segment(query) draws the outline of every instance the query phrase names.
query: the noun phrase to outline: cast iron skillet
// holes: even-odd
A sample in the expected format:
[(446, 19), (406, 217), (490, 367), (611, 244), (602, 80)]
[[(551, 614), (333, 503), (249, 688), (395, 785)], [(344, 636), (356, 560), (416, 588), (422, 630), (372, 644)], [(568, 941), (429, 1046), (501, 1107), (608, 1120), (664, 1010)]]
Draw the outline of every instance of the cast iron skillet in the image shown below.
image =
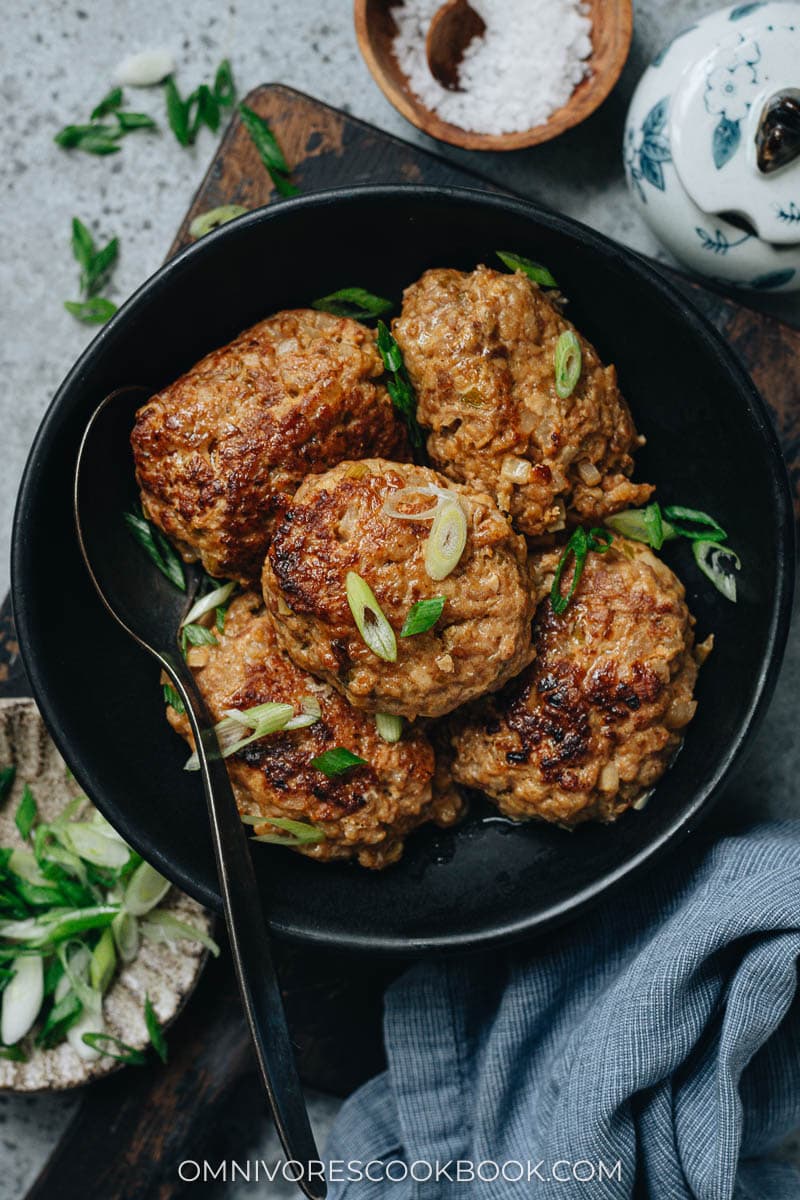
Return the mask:
[(243, 217), (182, 252), (146, 282), (92, 343), (65, 380), (38, 432), (22, 482), (14, 523), (12, 561), (14, 611), (25, 667), (47, 724), (81, 785), (122, 834), (150, 861), (201, 902), (219, 908), (216, 876), (198, 779), (181, 771), (187, 750), (165, 723), (157, 669), (102, 609), (80, 560), (72, 523), (71, 482), (79, 439), (90, 413), (107, 393), (124, 384), (141, 383), (155, 390), (258, 318), (354, 283), (399, 300), (403, 288), (429, 266), (495, 264), (494, 249), (511, 249), (548, 264), (569, 299), (569, 315), (617, 370), (647, 445), (638, 458), (638, 476), (658, 483), (660, 500), (708, 510), (720, 520), (744, 563), (736, 606), (725, 601), (697, 571), (686, 543), (665, 547), (665, 557), (685, 581), (700, 638), (713, 630), (717, 647), (699, 677), (699, 709), (680, 754), (643, 812), (631, 812), (612, 827), (584, 827), (572, 834), (536, 824), (514, 828), (478, 802), (467, 822), (455, 831), (424, 830), (410, 838), (401, 864), (378, 874), (347, 865), (319, 865), (278, 847), (254, 846), (257, 871), (274, 932), (298, 941), (342, 948), (411, 952), (476, 947), (524, 936), (570, 916), (694, 827), (731, 770), (770, 698), (786, 635), (792, 586), (793, 530), (787, 479), (776, 438), (758, 393), (716, 333), (676, 291), (639, 258), (584, 227), (520, 201), (472, 191), (397, 186), (344, 189), (294, 199)]

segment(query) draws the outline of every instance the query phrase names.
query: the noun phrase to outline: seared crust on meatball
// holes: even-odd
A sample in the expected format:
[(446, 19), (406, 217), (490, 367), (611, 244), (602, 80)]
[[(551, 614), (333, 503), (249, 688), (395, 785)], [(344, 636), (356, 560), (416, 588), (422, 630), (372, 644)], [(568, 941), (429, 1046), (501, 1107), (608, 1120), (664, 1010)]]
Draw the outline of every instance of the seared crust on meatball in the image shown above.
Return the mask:
[[(523, 273), (505, 274), (481, 266), (469, 274), (451, 269), (431, 269), (405, 291), (402, 313), (392, 326), (418, 397), (418, 420), (431, 431), (426, 444), (433, 465), (452, 478), (489, 492), (521, 532), (533, 536), (565, 528), (565, 508), (574, 521), (596, 521), (623, 508), (645, 502), (653, 490), (648, 484), (632, 484), (633, 452), (639, 442), (630, 412), (619, 391), (614, 366), (603, 366), (594, 348)], [(570, 398), (560, 399), (555, 388), (554, 353), (559, 338), (567, 329), (576, 332), (582, 349), (582, 374)]]
[[(322, 861), (354, 858), (364, 867), (381, 868), (400, 859), (406, 834), (428, 821), (450, 826), (459, 816), (460, 802), (452, 790), (438, 790), (434, 784), (434, 752), (426, 735), (419, 729), (405, 729), (401, 741), (389, 744), (379, 736), (373, 718), (353, 709), (335, 690), (298, 669), (279, 648), (272, 623), (256, 593), (248, 593), (232, 601), (218, 645), (202, 647), (204, 664), (196, 670), (197, 682), (215, 720), (221, 720), (228, 708), (245, 709), (271, 700), (299, 707), (304, 697), (313, 696), (321, 706), (321, 720), (304, 729), (272, 735), (251, 744), (226, 760), (240, 813), (312, 822), (326, 833), (324, 842), (296, 847), (299, 852)], [(343, 746), (365, 759), (367, 765), (330, 778), (310, 764), (312, 759), (335, 746)], [(168, 708), (168, 718), (172, 726), (193, 746), (187, 717)], [(280, 832), (266, 822), (255, 827), (256, 834)]]
[(247, 582), (258, 581), (272, 530), (305, 475), (325, 470), (344, 459), (376, 454), (405, 459), (405, 435), (385, 388), (376, 382), (384, 370), (370, 330), (355, 321), (308, 309), (280, 312), (240, 334), (232, 343), (212, 352), (140, 409), (131, 438), (144, 511), (173, 541), (187, 561), (200, 560), (208, 573)]
[[(650, 790), (668, 766), (695, 711), (693, 692), (699, 664), (710, 649), (710, 643), (694, 648), (693, 619), (686, 605), (684, 587), (668, 567), (642, 544), (616, 537), (605, 554), (590, 553), (573, 601), (560, 617), (554, 613), (548, 597), (539, 605), (534, 624), (535, 662), (500, 694), (472, 712), (462, 724), (453, 718), (454, 779), (463, 785), (484, 791), (506, 815), (515, 819), (537, 818), (568, 827), (587, 820), (612, 821)], [(552, 580), (558, 554), (543, 554), (536, 565), (547, 587)]]
[[(278, 640), (297, 665), (323, 678), (343, 692), (355, 707), (414, 718), (440, 716), (478, 695), (497, 689), (531, 660), (530, 628), (533, 606), (528, 582), (525, 540), (514, 533), (489, 496), (460, 487), (428, 468), (371, 459), (359, 463), (341, 464), (324, 475), (311, 476), (304, 482), (274, 535), (263, 576), (265, 602), (275, 618)], [(423, 559), (432, 521), (415, 521), (389, 515), (383, 507), (394, 493), (412, 486), (441, 487), (458, 500), (467, 519), (468, 534), (465, 548), (453, 572), (437, 583), (427, 573)], [(360, 635), (346, 596), (346, 577), (351, 570), (367, 582), (397, 636), (397, 661), (388, 663), (374, 653)], [(429, 631), (406, 637), (398, 636), (414, 603), (438, 596), (446, 598), (441, 617)], [(431, 509), (435, 496), (404, 497), (407, 514)]]

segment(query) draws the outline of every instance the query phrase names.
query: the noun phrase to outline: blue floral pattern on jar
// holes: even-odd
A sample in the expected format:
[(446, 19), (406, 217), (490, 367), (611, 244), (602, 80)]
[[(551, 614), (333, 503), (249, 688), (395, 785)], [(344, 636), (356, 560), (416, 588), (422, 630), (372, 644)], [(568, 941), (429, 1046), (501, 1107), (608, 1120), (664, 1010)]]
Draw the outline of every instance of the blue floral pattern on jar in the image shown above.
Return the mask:
[(626, 132), (624, 160), (631, 181), (643, 202), (648, 202), (643, 183), (645, 182), (661, 191), (666, 189), (663, 164), (672, 161), (670, 146), (666, 131), (669, 97), (665, 97), (650, 109), (638, 130), (631, 126)]
[(712, 155), (715, 166), (719, 171), (734, 156), (741, 143), (741, 122), (747, 114), (758, 90), (759, 84), (756, 66), (761, 56), (757, 42), (743, 40), (733, 49), (727, 63), (716, 67), (707, 75), (704, 103), (709, 114), (720, 117), (713, 131), (712, 144)]

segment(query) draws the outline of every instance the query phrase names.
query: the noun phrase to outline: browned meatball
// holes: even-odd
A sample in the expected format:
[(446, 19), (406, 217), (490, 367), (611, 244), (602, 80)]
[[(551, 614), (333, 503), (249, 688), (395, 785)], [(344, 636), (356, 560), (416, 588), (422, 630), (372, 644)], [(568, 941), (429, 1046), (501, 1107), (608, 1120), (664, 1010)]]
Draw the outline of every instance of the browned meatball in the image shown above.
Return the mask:
[[(699, 663), (710, 649), (710, 643), (694, 648), (693, 619), (686, 605), (684, 587), (667, 566), (642, 544), (616, 537), (606, 554), (590, 554), (574, 599), (563, 615), (555, 616), (548, 598), (539, 605), (534, 624), (535, 662), (502, 692), (461, 721), (453, 717), (454, 779), (463, 785), (484, 791), (507, 816), (517, 819), (537, 818), (570, 827), (586, 820), (612, 821), (650, 790), (670, 763), (697, 705), (692, 696)], [(549, 552), (536, 565), (548, 590), (559, 555)]]
[[(240, 813), (309, 821), (325, 833), (322, 843), (296, 847), (302, 853), (322, 861), (355, 858), (364, 867), (381, 868), (400, 859), (406, 834), (429, 821), (448, 826), (458, 818), (461, 804), (454, 791), (436, 786), (434, 752), (422, 730), (406, 728), (400, 741), (389, 744), (379, 736), (373, 718), (353, 709), (335, 690), (294, 666), (277, 644), (272, 623), (258, 596), (251, 592), (232, 601), (218, 645), (193, 649), (201, 655), (195, 678), (214, 718), (220, 720), (228, 709), (246, 709), (270, 700), (299, 706), (304, 697), (314, 697), (321, 707), (321, 719), (310, 727), (261, 738), (226, 760)], [(331, 778), (311, 765), (311, 760), (330, 748), (343, 746), (367, 761), (366, 765)], [(188, 719), (168, 708), (169, 723), (193, 745)], [(267, 821), (255, 827), (255, 833), (278, 833)]]
[(405, 292), (401, 316), (394, 323), (394, 331), (418, 397), (418, 420), (431, 430), (426, 446), (434, 466), (455, 479), (490, 492), (520, 531), (532, 536), (564, 529), (567, 509), (574, 519), (591, 521), (646, 500), (653, 488), (628, 480), (633, 467), (632, 453), (639, 443), (629, 409), (619, 391), (614, 366), (603, 366), (594, 348), (578, 333), (582, 354), (582, 374), (570, 398), (560, 399), (555, 388), (554, 353), (560, 334), (573, 328), (542, 291), (521, 273), (505, 274), (481, 267), (469, 274), (450, 269), (429, 270)]
[[(273, 537), (263, 576), (265, 601), (275, 617), (278, 639), (297, 664), (333, 684), (358, 708), (413, 718), (441, 716), (473, 697), (498, 688), (531, 661), (530, 628), (533, 604), (527, 583), (526, 546), (488, 496), (456, 485), (430, 469), (372, 459), (360, 463), (342, 464), (325, 474), (307, 478)], [(445, 489), (445, 495), (456, 497), (467, 520), (466, 546), (452, 573), (437, 583), (427, 572), (424, 557), (432, 521), (402, 519), (388, 514), (385, 507), (395, 493), (412, 486)], [(367, 582), (396, 636), (397, 661), (384, 661), (363, 640), (348, 603), (345, 580), (351, 571)], [(445, 597), (442, 615), (429, 631), (406, 637), (398, 636), (413, 604), (439, 596)], [(406, 493), (398, 503), (410, 514), (430, 510), (436, 496)]]
[(131, 438), (144, 511), (179, 548), (187, 562), (200, 558), (208, 573), (247, 582), (258, 581), (272, 529), (302, 479), (310, 472), (324, 471), (343, 459), (375, 454), (406, 458), (405, 435), (386, 390), (376, 382), (383, 370), (372, 332), (357, 322), (311, 310), (281, 311), (240, 334), (232, 343), (210, 353), (174, 383), (153, 397), (139, 412)]

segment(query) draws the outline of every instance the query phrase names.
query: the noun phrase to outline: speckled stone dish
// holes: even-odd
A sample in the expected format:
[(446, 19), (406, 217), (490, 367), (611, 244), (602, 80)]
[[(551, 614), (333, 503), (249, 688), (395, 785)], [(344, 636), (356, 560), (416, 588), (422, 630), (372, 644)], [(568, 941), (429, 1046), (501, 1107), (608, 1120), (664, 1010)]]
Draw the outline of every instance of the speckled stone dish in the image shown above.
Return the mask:
[[(132, 1047), (143, 1048), (149, 1044), (143, 1012), (146, 993), (162, 1026), (175, 1017), (195, 985), (208, 953), (199, 943), (181, 940), (170, 946), (143, 939), (138, 957), (119, 972), (104, 999), (104, 1014), (108, 1030)], [(22, 846), (13, 816), (24, 784), (31, 785), (41, 817), (51, 821), (78, 792), (78, 786), (69, 779), (64, 763), (48, 735), (34, 702), (27, 699), (0, 700), (0, 764), (17, 766), (16, 780), (10, 798), (0, 810), (0, 846)], [(48, 1051), (33, 1049), (27, 1062), (0, 1061), (0, 1091), (24, 1092), (70, 1089), (115, 1070), (121, 1065), (111, 1058), (100, 1058), (90, 1063), (81, 1059), (66, 1041)], [(177, 918), (209, 933), (213, 922), (210, 914), (197, 903), (173, 889), (163, 903)]]

